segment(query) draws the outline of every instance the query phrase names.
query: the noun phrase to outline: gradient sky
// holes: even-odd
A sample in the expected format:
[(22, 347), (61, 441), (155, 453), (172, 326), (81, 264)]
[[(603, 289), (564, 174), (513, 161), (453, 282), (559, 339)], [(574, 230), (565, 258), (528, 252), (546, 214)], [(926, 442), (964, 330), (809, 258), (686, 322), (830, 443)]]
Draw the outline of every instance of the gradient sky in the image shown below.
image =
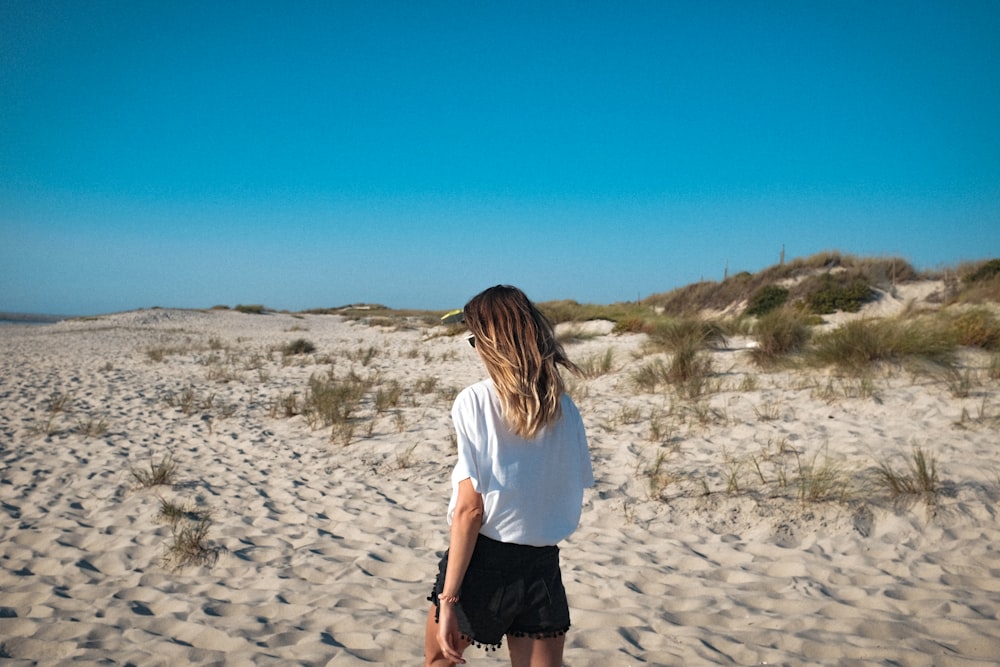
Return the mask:
[(1000, 256), (1000, 1), (848, 1), (420, 2), (189, 2), (4, 0), (0, 5), (0, 311), (91, 314), (145, 307), (203, 307), (251, 303), (292, 310), (368, 301), (399, 308), (457, 308), (480, 289), (499, 282), (517, 284), (536, 300), (567, 298), (598, 303), (628, 300), (741, 270), (755, 271), (778, 262), (783, 244), (789, 259), (831, 249), (859, 255), (902, 256), (923, 269)]

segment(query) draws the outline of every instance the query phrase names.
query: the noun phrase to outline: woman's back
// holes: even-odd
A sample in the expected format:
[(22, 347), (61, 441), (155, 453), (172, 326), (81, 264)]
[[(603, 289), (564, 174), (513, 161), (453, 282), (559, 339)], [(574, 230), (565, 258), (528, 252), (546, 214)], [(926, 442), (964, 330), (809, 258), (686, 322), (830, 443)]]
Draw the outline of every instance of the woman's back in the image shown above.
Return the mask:
[[(481, 533), (498, 541), (536, 546), (553, 545), (569, 536), (579, 523), (584, 488), (593, 485), (593, 474), (583, 424), (576, 406), (567, 394), (561, 397), (561, 416), (544, 427), (532, 439), (524, 439), (511, 430), (501, 412), (501, 405), (492, 381), (486, 380), (464, 389), (455, 401), (452, 414), (456, 428), (459, 459), (452, 476), (453, 490), (462, 479), (471, 478), (476, 491), (483, 496), (484, 514)], [(450, 520), (458, 494), (454, 492), (449, 508)]]

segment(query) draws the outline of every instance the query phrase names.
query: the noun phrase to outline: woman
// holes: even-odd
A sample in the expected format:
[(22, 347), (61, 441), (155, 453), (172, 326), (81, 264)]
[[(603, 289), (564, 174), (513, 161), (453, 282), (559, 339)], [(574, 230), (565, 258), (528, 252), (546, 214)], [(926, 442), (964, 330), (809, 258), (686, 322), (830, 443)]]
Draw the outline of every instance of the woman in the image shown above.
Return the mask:
[(452, 415), (457, 435), (458, 460), (452, 474), (452, 496), (449, 504), (450, 546), (440, 564), (426, 626), (425, 663), (429, 666), (464, 664), (462, 652), (472, 643), (498, 649), (505, 634), (513, 667), (561, 667), (566, 632), (571, 624), (561, 576), (557, 543), (572, 534), (579, 522), (584, 487), (594, 486), (593, 474), (581, 414), (567, 394), (557, 366), (579, 373), (555, 338), (552, 326), (520, 289), (497, 285), (478, 294), (464, 308), (464, 319), (471, 333), (470, 339), (491, 378), (463, 389), (454, 403)]

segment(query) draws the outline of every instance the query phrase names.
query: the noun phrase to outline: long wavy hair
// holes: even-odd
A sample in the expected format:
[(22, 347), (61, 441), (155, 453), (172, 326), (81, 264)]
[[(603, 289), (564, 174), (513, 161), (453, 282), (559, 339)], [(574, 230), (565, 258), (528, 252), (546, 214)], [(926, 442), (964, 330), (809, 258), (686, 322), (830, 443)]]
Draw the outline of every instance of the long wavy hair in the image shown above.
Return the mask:
[(580, 375), (580, 369), (568, 359), (560, 343), (556, 340), (552, 324), (518, 287), (498, 285), (485, 290), (471, 299), (464, 307), (464, 318), (498, 394), (503, 415), (512, 431), (526, 439), (531, 439), (545, 426), (561, 416), (561, 400), (565, 387), (558, 365)]

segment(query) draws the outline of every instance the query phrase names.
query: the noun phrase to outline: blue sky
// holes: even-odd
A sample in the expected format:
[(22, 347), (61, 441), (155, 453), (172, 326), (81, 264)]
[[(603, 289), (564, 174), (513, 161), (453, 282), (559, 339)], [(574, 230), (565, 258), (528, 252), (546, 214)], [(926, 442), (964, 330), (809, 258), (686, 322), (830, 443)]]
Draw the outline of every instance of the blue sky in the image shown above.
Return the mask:
[(456, 308), (480, 289), (499, 282), (518, 284), (535, 300), (566, 298), (598, 303), (628, 300), (741, 270), (757, 271), (779, 261), (830, 249), (861, 255), (900, 255), (923, 269), (1000, 256), (1000, 2), (990, 1), (694, 2), (189, 2), (4, 0), (0, 10), (0, 311), (90, 314), (156, 306), (197, 307), (253, 302), (293, 310), (365, 301), (403, 308)]

